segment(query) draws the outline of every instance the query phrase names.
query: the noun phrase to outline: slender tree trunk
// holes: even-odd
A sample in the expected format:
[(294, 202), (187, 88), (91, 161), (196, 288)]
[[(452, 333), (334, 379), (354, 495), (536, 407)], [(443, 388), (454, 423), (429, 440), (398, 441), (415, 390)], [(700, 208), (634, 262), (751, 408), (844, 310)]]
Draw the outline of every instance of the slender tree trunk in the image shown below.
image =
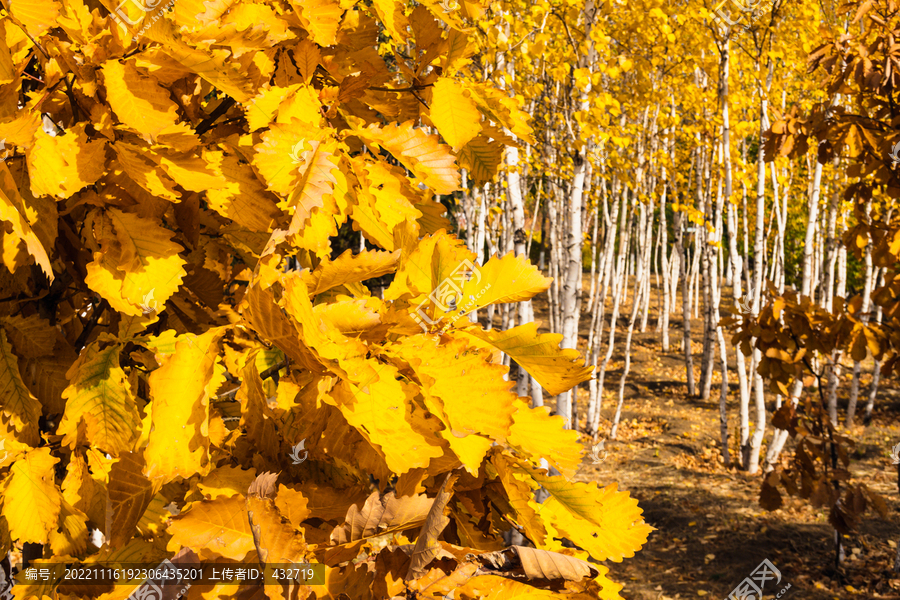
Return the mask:
[(626, 257), (630, 247), (630, 235), (632, 215), (633, 211), (629, 210), (628, 197), (628, 187), (622, 187), (622, 202), (623, 226), (620, 241), (621, 241), (612, 290), (613, 303), (610, 320), (609, 340), (606, 353), (600, 367), (597, 379), (597, 398), (592, 431), (598, 431), (602, 405), (602, 395), (607, 367), (615, 349), (615, 337), (620, 307), (624, 289), (627, 285), (627, 273), (625, 269)]
[[(619, 385), (617, 406), (610, 434), (610, 439), (616, 439), (624, 401), (624, 392), (626, 381), (630, 368), (630, 359), (631, 343), (638, 311), (643, 300), (643, 295), (649, 292), (643, 272), (649, 265), (647, 264), (650, 252), (650, 244), (646, 240), (650, 233), (653, 209), (652, 204), (647, 211), (641, 202), (639, 206), (640, 214), (638, 228), (644, 230), (644, 244), (638, 244), (637, 253), (636, 282), (640, 282), (634, 296), (631, 313), (629, 319), (625, 347), (625, 360), (622, 374)], [(649, 218), (646, 212), (650, 213)]]
[[(669, 331), (669, 319), (671, 307), (673, 302), (670, 287), (670, 262), (668, 256), (668, 230), (666, 208), (667, 191), (668, 191), (666, 166), (662, 166), (662, 180), (663, 188), (660, 203), (660, 247), (661, 255), (662, 289), (663, 299), (662, 308), (659, 312), (659, 329), (661, 333), (661, 348), (663, 352), (669, 352), (670, 348)], [(671, 147), (667, 150), (671, 153)]]
[[(754, 248), (754, 254), (758, 262), (754, 271), (753, 308), (754, 317), (758, 316), (761, 306), (764, 266), (762, 262), (765, 256), (764, 239), (763, 235), (765, 215), (765, 166), (763, 153), (759, 152), (757, 167), (757, 205), (756, 236)], [(755, 430), (750, 440), (749, 446), (746, 450), (742, 449), (745, 467), (749, 473), (755, 473), (759, 467), (759, 457), (766, 426), (766, 417), (763, 380), (757, 370), (761, 357), (760, 351), (754, 347), (751, 370), (753, 377), (755, 398), (756, 420)], [(759, 119), (759, 141), (761, 147), (764, 142), (765, 118), (767, 107), (766, 96), (760, 86), (758, 90), (761, 101)]]
[[(813, 248), (819, 201), (822, 170), (822, 164), (816, 160), (809, 200), (809, 217), (805, 236), (801, 285), (801, 295), (808, 296), (810, 292), (812, 281), (812, 270)], [(786, 430), (776, 429), (766, 457), (766, 470), (773, 469), (787, 440), (789, 434)], [(790, 392), (790, 400), (793, 406), (797, 406), (803, 387), (802, 377), (798, 377), (794, 382)]]
[(557, 234), (558, 206), (556, 187), (548, 200), (548, 220), (547, 227), (549, 234), (549, 251), (550, 255), (549, 268), (549, 276), (552, 280), (548, 292), (548, 303), (550, 326), (551, 332), (555, 333), (559, 332), (560, 324), (558, 316), (559, 312), (557, 300), (558, 298), (557, 292), (559, 285), (559, 265), (558, 258), (559, 254), (558, 249), (559, 242)]
[[(686, 377), (688, 396), (694, 396), (696, 392), (695, 387), (691, 341), (691, 329), (690, 296), (687, 270), (682, 277), (682, 306), (683, 328), (683, 345), (685, 360)], [(675, 216), (675, 241), (676, 253), (682, 257), (683, 262), (687, 265), (687, 250), (683, 242), (685, 214), (679, 211)]]
[[(619, 202), (617, 198), (618, 180), (614, 178), (612, 186), (612, 209), (609, 221), (603, 254), (602, 270), (603, 274), (595, 310), (596, 314), (596, 332), (594, 337), (595, 341), (592, 348), (591, 360), (594, 367), (595, 376), (589, 383), (589, 402), (587, 420), (589, 427), (589, 432), (596, 438), (599, 431), (600, 410), (602, 403), (603, 381), (605, 371), (598, 374), (599, 351), (602, 344), (606, 298), (610, 283), (615, 291), (616, 282), (612, 280), (612, 269), (615, 256), (615, 245), (618, 233)], [(615, 328), (615, 315), (611, 323), (611, 329)], [(604, 192), (604, 206), (608, 203)], [(614, 306), (619, 301), (614, 298)], [(617, 317), (617, 307), (613, 312)]]
[[(881, 369), (881, 360), (875, 359), (874, 364), (872, 378), (868, 394), (864, 417), (864, 425), (868, 426), (871, 420), (875, 401), (879, 385)], [(879, 304), (876, 309), (875, 321), (880, 324), (882, 320), (882, 308)], [(876, 290), (879, 285), (878, 276), (873, 286)]]
[[(862, 302), (859, 318), (863, 326), (868, 325), (873, 279), (873, 275), (872, 243), (869, 239), (865, 249), (864, 259), (866, 268)], [(850, 428), (853, 424), (858, 399), (859, 389), (859, 381), (861, 366), (860, 361), (854, 361), (854, 365), (846, 418), (845, 423), (845, 427)], [(867, 213), (869, 206), (867, 205)]]

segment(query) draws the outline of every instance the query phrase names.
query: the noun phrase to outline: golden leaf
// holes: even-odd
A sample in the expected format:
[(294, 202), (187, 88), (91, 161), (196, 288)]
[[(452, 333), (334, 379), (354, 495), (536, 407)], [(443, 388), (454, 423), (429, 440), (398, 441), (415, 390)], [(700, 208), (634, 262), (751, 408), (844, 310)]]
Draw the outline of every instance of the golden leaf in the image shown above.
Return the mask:
[(172, 518), (168, 531), (172, 536), (168, 544), (169, 551), (174, 552), (181, 548), (190, 548), (196, 551), (202, 556), (219, 556), (240, 561), (255, 548), (246, 509), (245, 496), (237, 496), (194, 503), (189, 509)]
[(38, 420), (41, 415), (41, 405), (24, 384), (18, 366), (18, 360), (7, 339), (5, 330), (0, 329), (0, 412), (1, 424), (6, 427), (11, 426), (16, 433), (15, 437), (22, 442), (35, 446), (38, 442)]
[(249, 165), (242, 163), (236, 155), (226, 155), (221, 165), (221, 172), (228, 184), (221, 189), (211, 189), (206, 191), (209, 207), (221, 215), (254, 232), (268, 232), (282, 214), (277, 205), (277, 197), (267, 191), (266, 186), (258, 179)]
[(563, 475), (570, 478), (574, 477), (581, 460), (582, 448), (578, 441), (579, 437), (577, 431), (564, 429), (564, 419), (559, 416), (549, 416), (549, 407), (531, 407), (520, 400), (515, 400), (516, 411), (513, 415), (513, 423), (507, 440), (509, 444), (535, 461), (545, 458), (554, 463)]
[(262, 562), (280, 564), (302, 562), (306, 549), (306, 544), (302, 536), (283, 516), (279, 511), (273, 498), (274, 494), (267, 494), (260, 490), (257, 486), (251, 485), (249, 494), (246, 498), (248, 517), (257, 552)]
[(155, 78), (141, 73), (136, 69), (132, 61), (127, 61), (123, 64), (116, 60), (109, 60), (103, 64), (102, 71), (107, 91), (107, 99), (115, 115), (123, 124), (139, 133), (149, 142), (155, 142), (160, 133), (174, 125), (178, 119), (177, 106), (167, 91), (158, 84)]
[(32, 358), (46, 356), (52, 353), (57, 340), (57, 333), (47, 320), (35, 314), (30, 316), (13, 315), (0, 318), (0, 322), (6, 330), (17, 354), (24, 358)]
[[(0, 163), (0, 220), (10, 225), (11, 240), (17, 247), (23, 245), (28, 254), (31, 255), (51, 282), (54, 278), (49, 257), (43, 245), (25, 215), (26, 210), (24, 201), (17, 188), (10, 172), (5, 163)], [(11, 271), (15, 271), (16, 264), (10, 264), (4, 259)]]
[(349, 283), (361, 282), (378, 277), (391, 272), (395, 269), (399, 256), (399, 251), (393, 253), (365, 250), (354, 255), (352, 251), (348, 250), (335, 259), (324, 258), (313, 271), (303, 273), (304, 281), (309, 289), (309, 295), (313, 296), (330, 289)]
[(473, 181), (478, 184), (494, 181), (498, 172), (503, 158), (504, 146), (498, 141), (489, 139), (482, 135), (476, 137), (463, 147), (458, 154), (460, 165), (468, 170)]
[(59, 517), (62, 498), (55, 484), (55, 466), (59, 459), (51, 456), (49, 446), (30, 451), (13, 464), (2, 491), (2, 514), (8, 523), (11, 539), (23, 543), (28, 542), (42, 544), (48, 541), (50, 532), (56, 527)]
[(458, 151), (472, 140), (481, 130), (481, 114), (467, 92), (460, 83), (451, 78), (441, 77), (434, 83), (432, 101), (430, 108), (430, 118), (442, 136), (454, 150)]
[(124, 548), (135, 534), (135, 527), (149, 505), (154, 493), (153, 484), (142, 473), (144, 466), (144, 459), (138, 454), (125, 451), (112, 466), (107, 487), (113, 513), (110, 525), (111, 531), (107, 532), (111, 548)]
[(628, 492), (618, 492), (616, 482), (602, 489), (595, 483), (571, 482), (562, 477), (554, 477), (533, 473), (532, 477), (552, 495), (542, 505), (540, 514), (543, 519), (550, 522), (566, 537), (585, 550), (597, 561), (610, 560), (620, 563), (624, 557), (632, 557), (643, 545), (654, 528), (644, 523), (641, 510)]
[(218, 467), (200, 481), (197, 485), (198, 489), (209, 499), (216, 499), (222, 497), (231, 497), (239, 495), (246, 495), (249, 486), (256, 477), (255, 469), (244, 470), (239, 467), (228, 465), (223, 465)]
[(64, 136), (49, 136), (40, 127), (35, 133), (34, 144), (26, 150), (26, 159), (31, 180), (31, 192), (36, 196), (51, 195), (60, 198), (68, 198), (86, 186), (95, 183), (105, 171), (105, 140), (89, 141), (85, 132), (86, 124), (77, 124)]
[(22, 22), (29, 34), (35, 38), (39, 38), (48, 30), (54, 26), (59, 16), (62, 5), (56, 0), (10, 0), (9, 7), (11, 14)]
[(382, 127), (371, 125), (367, 129), (356, 130), (352, 132), (367, 143), (384, 148), (437, 194), (449, 194), (459, 189), (460, 175), (453, 156), (447, 147), (440, 144), (435, 137), (413, 127), (414, 121), (408, 121), (402, 125), (392, 124)]
[(150, 377), (150, 389), (152, 400), (152, 420), (154, 424), (145, 453), (147, 464), (145, 473), (150, 479), (161, 478), (167, 483), (177, 477), (189, 477), (195, 474), (207, 474), (210, 468), (208, 450), (209, 399), (225, 379), (217, 360), (219, 340), (224, 333), (224, 329), (212, 329), (200, 336), (177, 342), (175, 351)]
[(106, 299), (115, 310), (127, 314), (137, 316), (146, 312), (149, 305), (148, 298), (158, 307), (162, 306), (178, 288), (185, 273), (183, 265), (187, 262), (178, 254), (182, 247), (171, 241), (172, 232), (162, 227), (156, 221), (110, 208), (105, 213), (106, 224), (100, 242), (101, 252), (94, 252), (94, 261), (87, 265), (86, 284)]
[(111, 345), (101, 351), (94, 342), (85, 349), (66, 374), (70, 384), (62, 394), (66, 401), (65, 412), (59, 424), (57, 433), (63, 436), (62, 444), (74, 448), (79, 438), (79, 430), (83, 427), (82, 434), (90, 445), (114, 456), (129, 450), (139, 432), (140, 418), (126, 375), (119, 365), (119, 345)]
[(337, 32), (343, 10), (337, 0), (305, 0), (298, 5), (292, 1), (291, 3), (298, 15), (303, 26), (309, 32), (311, 40), (323, 47), (335, 45)]
[(539, 322), (531, 322), (505, 331), (495, 330), (485, 331), (477, 327), (466, 328), (463, 333), (476, 337), (489, 343), (511, 357), (551, 394), (560, 394), (591, 378), (593, 367), (584, 363), (584, 358), (576, 349), (561, 349), (562, 334), (537, 334)]

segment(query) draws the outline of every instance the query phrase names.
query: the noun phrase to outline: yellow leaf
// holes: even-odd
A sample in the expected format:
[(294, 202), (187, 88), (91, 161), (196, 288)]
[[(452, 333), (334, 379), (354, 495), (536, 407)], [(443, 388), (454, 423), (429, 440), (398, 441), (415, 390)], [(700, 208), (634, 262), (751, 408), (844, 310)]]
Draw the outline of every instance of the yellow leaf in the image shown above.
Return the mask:
[(354, 130), (353, 133), (369, 144), (379, 146), (391, 153), (394, 157), (410, 170), (427, 186), (439, 194), (449, 194), (459, 189), (460, 175), (453, 156), (447, 147), (438, 142), (436, 136), (428, 135), (424, 130), (413, 128), (414, 121), (408, 121), (400, 125), (392, 124), (382, 127), (371, 125), (367, 128)]
[(81, 511), (73, 507), (62, 499), (58, 525), (49, 533), (49, 545), (54, 555), (73, 555), (82, 554), (87, 548), (87, 516)]
[(373, 0), (372, 5), (380, 20), (395, 42), (401, 44), (405, 44), (409, 37), (407, 30), (409, 25), (408, 20), (404, 14), (402, 9), (402, 5), (395, 0)]
[(513, 415), (513, 421), (508, 438), (509, 444), (535, 461), (545, 458), (554, 463), (563, 475), (570, 478), (574, 476), (581, 461), (581, 446), (578, 442), (578, 434), (573, 430), (565, 430), (563, 417), (549, 415), (549, 407), (531, 407), (519, 399), (513, 403), (517, 410)]
[(248, 518), (261, 563), (286, 563), (301, 562), (305, 554), (306, 544), (303, 538), (283, 516), (279, 511), (274, 500), (275, 494), (275, 474), (269, 473), (259, 476), (250, 487), (246, 500)]
[(451, 296), (460, 290), (460, 278), (473, 266), (474, 254), (467, 249), (462, 241), (444, 232), (439, 233), (415, 241), (415, 249), (401, 253), (401, 264), (391, 284), (384, 293), (385, 300), (394, 300), (409, 295), (415, 298), (434, 294), (431, 302), (449, 308)]
[(166, 90), (161, 87), (153, 77), (139, 72), (130, 60), (123, 64), (116, 60), (109, 60), (103, 64), (102, 69), (107, 91), (107, 99), (115, 115), (123, 124), (139, 133), (149, 142), (155, 142), (159, 134), (177, 122), (177, 106)]
[(48, 254), (24, 213), (25, 209), (25, 203), (17, 188), (10, 172), (5, 163), (0, 163), (0, 220), (10, 225), (12, 240), (18, 246), (24, 244), (26, 250), (34, 259), (51, 282), (54, 278)]
[(19, 314), (0, 318), (0, 322), (6, 330), (17, 354), (23, 358), (32, 358), (46, 356), (52, 353), (57, 340), (57, 333), (47, 320), (43, 318), (38, 314), (31, 315), (26, 317)]
[(49, 446), (31, 451), (13, 464), (3, 490), (2, 513), (9, 526), (10, 535), (13, 541), (37, 543), (42, 544), (48, 541), (50, 531), (56, 527), (61, 509), (61, 495), (54, 482), (55, 476), (55, 465), (59, 460), (51, 455)]
[(615, 483), (601, 489), (594, 483), (571, 482), (562, 477), (553, 477), (532, 472), (532, 477), (552, 495), (542, 506), (540, 515), (545, 521), (549, 521), (562, 533), (598, 561), (609, 560), (620, 563), (624, 557), (632, 557), (643, 545), (654, 528), (644, 523), (641, 510), (636, 499), (631, 498), (629, 492), (619, 492)]
[(536, 486), (531, 478), (514, 467), (516, 463), (515, 458), (495, 451), (491, 458), (491, 465), (496, 469), (499, 480), (502, 485), (507, 497), (514, 521), (523, 529), (526, 535), (539, 549), (557, 550), (562, 547), (549, 536), (544, 521), (538, 516), (542, 506), (535, 501), (534, 490)]
[(549, 289), (551, 278), (544, 277), (535, 265), (531, 264), (525, 256), (516, 256), (511, 252), (501, 258), (494, 255), (486, 264), (473, 270), (473, 277), (463, 285), (459, 308), (464, 314), (491, 304), (515, 302), (529, 299)]
[(30, 35), (35, 38), (40, 38), (46, 31), (55, 26), (60, 13), (61, 5), (57, 0), (10, 0), (9, 8), (12, 15), (22, 22)]
[(337, 168), (338, 157), (335, 152), (336, 148), (334, 143), (313, 141), (305, 144), (303, 150), (296, 149), (299, 160), (298, 164), (300, 176), (288, 202), (288, 206), (293, 208), (293, 216), (288, 232), (293, 235), (303, 230), (315, 210), (322, 208), (325, 204), (325, 196), (333, 193), (338, 182), (338, 176), (343, 177)]
[[(513, 382), (503, 381), (505, 367), (491, 363), (489, 353), (471, 347), (461, 340), (452, 340), (442, 345), (424, 344), (410, 347), (416, 349), (416, 354), (404, 351), (403, 356), (415, 370), (424, 391), (438, 398), (451, 427), (451, 433), (458, 437), (474, 434), (482, 435), (498, 440), (504, 440), (509, 435), (516, 396), (509, 390)], [(473, 403), (480, 408), (476, 412), (471, 409)]]
[(476, 137), (463, 147), (458, 155), (461, 166), (469, 170), (470, 176), (475, 183), (484, 183), (493, 181), (497, 175), (503, 156), (504, 148), (503, 144), (495, 140), (490, 140), (482, 135)]
[(111, 345), (101, 351), (97, 343), (92, 343), (84, 350), (67, 374), (70, 384), (62, 394), (66, 401), (65, 412), (56, 433), (63, 435), (62, 444), (74, 448), (78, 440), (80, 426), (84, 426), (82, 433), (90, 445), (114, 456), (130, 449), (132, 443), (139, 433), (140, 417), (126, 376), (119, 364), (120, 345)]
[[(117, 143), (113, 147), (116, 153), (117, 163), (122, 169), (123, 173), (141, 188), (152, 196), (175, 202), (179, 200), (180, 194), (175, 188), (175, 182), (167, 176), (166, 171), (158, 168), (156, 163), (149, 159), (149, 155), (140, 148), (123, 143)], [(127, 179), (125, 183), (117, 182), (127, 188)]]
[(67, 473), (62, 485), (62, 495), (63, 499), (77, 509), (87, 514), (92, 522), (99, 524), (106, 522), (106, 490), (104, 484), (94, 479), (88, 469), (88, 464), (80, 454), (72, 453), (67, 469)]
[(560, 394), (591, 378), (593, 367), (584, 365), (584, 358), (576, 349), (561, 349), (562, 334), (537, 334), (538, 323), (532, 322), (504, 331), (497, 330), (485, 331), (478, 327), (471, 327), (461, 331), (487, 342), (511, 357), (551, 394)]
[(230, 465), (223, 465), (218, 467), (197, 484), (198, 489), (209, 499), (215, 499), (221, 497), (231, 497), (239, 495), (246, 495), (248, 488), (256, 477), (255, 469), (244, 470), (239, 467)]
[(168, 551), (176, 552), (181, 548), (191, 548), (204, 557), (220, 556), (241, 562), (254, 547), (254, 542), (247, 514), (244, 495), (213, 500), (197, 502), (184, 512), (172, 518), (168, 531), (172, 536), (168, 544)]
[(323, 47), (335, 45), (338, 28), (343, 10), (337, 0), (305, 0), (298, 5), (293, 0), (291, 3), (300, 18), (301, 22), (310, 35), (311, 40)]
[[(167, 19), (160, 19), (145, 33), (146, 37), (161, 44), (161, 50), (187, 71), (198, 75), (214, 87), (220, 90), (240, 103), (249, 102), (251, 95), (248, 91), (252, 85), (247, 75), (241, 72), (236, 61), (229, 60), (232, 56), (231, 49), (217, 49), (203, 50), (185, 42), (173, 29), (173, 24)], [(161, 54), (159, 58), (152, 56), (148, 59), (163, 66), (166, 62), (160, 59), (166, 56)], [(231, 7), (224, 7), (226, 11)], [(213, 12), (211, 8), (208, 12)]]
[[(308, 518), (312, 514), (309, 508), (309, 499), (304, 496), (301, 492), (279, 484), (275, 503), (280, 513), (286, 516), (292, 525), (296, 528), (300, 528), (301, 523)], [(318, 510), (316, 514), (318, 518), (323, 518)]]
[(26, 152), (26, 159), (31, 180), (31, 192), (36, 196), (50, 195), (60, 198), (68, 198), (86, 186), (95, 183), (105, 171), (105, 140), (89, 141), (85, 132), (86, 124), (77, 124), (65, 136), (49, 136), (41, 127), (35, 131), (34, 143)]
[(163, 365), (150, 375), (150, 391), (152, 399), (152, 421), (155, 427), (151, 433), (145, 453), (147, 464), (145, 474), (150, 479), (160, 478), (167, 482), (179, 477), (186, 478), (199, 473), (205, 475), (209, 470), (208, 445), (209, 400), (224, 380), (224, 372), (217, 362), (219, 340), (224, 333), (224, 329), (211, 329), (204, 334), (177, 342), (174, 354), (163, 360)]
[(204, 150), (201, 157), (194, 153), (180, 154), (182, 153), (167, 152), (159, 154), (159, 164), (173, 180), (187, 190), (197, 192), (222, 189), (228, 184), (220, 170), (223, 158), (223, 153)]
[(3, 139), (6, 145), (12, 144), (26, 147), (31, 145), (36, 132), (40, 128), (42, 123), (40, 110), (35, 110), (38, 100), (34, 100), (17, 111), (14, 119), (0, 124), (0, 139)]
[(141, 315), (147, 310), (143, 307), (162, 306), (177, 290), (185, 273), (184, 266), (186, 262), (178, 253), (182, 250), (181, 246), (171, 241), (172, 232), (162, 227), (154, 220), (109, 208), (103, 217), (105, 225), (99, 242), (101, 250), (94, 253), (94, 260), (87, 265), (87, 276), (84, 280), (90, 288), (100, 294), (116, 311), (135, 316)]
[(443, 77), (434, 82), (432, 101), (430, 108), (430, 118), (442, 136), (456, 152), (473, 139), (481, 129), (481, 114), (461, 84), (454, 79)]
[(357, 203), (352, 212), (353, 218), (366, 237), (373, 243), (388, 250), (395, 250), (393, 238), (394, 229), (402, 222), (422, 218), (422, 212), (415, 208), (410, 200), (415, 195), (401, 169), (391, 168), (382, 162), (373, 162), (355, 158), (353, 162), (354, 173), (359, 181), (359, 188), (357, 192)]
[(19, 441), (35, 446), (38, 442), (38, 420), (41, 415), (41, 405), (24, 384), (18, 366), (18, 360), (7, 339), (5, 330), (0, 330), (0, 424), (6, 428), (10, 427), (16, 432), (15, 436)]
[(531, 586), (526, 583), (494, 575), (482, 575), (469, 579), (466, 583), (455, 590), (457, 596), (463, 598), (477, 598), (481, 600), (496, 600), (543, 599), (552, 600), (564, 597), (557, 593)]
[(303, 160), (302, 153), (311, 147), (315, 148), (325, 137), (326, 132), (298, 119), (288, 124), (275, 124), (261, 135), (261, 142), (254, 146), (253, 164), (270, 190), (281, 196), (286, 196), (294, 190), (301, 176), (300, 164)]
[(113, 512), (110, 524), (110, 529), (107, 533), (111, 548), (124, 548), (134, 535), (136, 526), (150, 503), (154, 493), (153, 485), (142, 473), (144, 466), (144, 459), (138, 454), (127, 452), (122, 454), (118, 461), (112, 465), (109, 478), (108, 490), (110, 506)]
[(268, 232), (282, 215), (277, 205), (277, 197), (267, 191), (266, 187), (256, 176), (250, 165), (241, 162), (237, 156), (229, 154), (225, 156), (221, 165), (221, 172), (228, 183), (223, 189), (211, 189), (206, 192), (209, 207), (221, 215), (254, 232)]
[(398, 372), (396, 368), (367, 359), (365, 363), (366, 371), (354, 372), (350, 375), (363, 375), (356, 384), (344, 380), (335, 387), (329, 396), (322, 399), (336, 406), (347, 421), (352, 426), (383, 456), (389, 468), (395, 473), (402, 474), (412, 469), (427, 467), (431, 459), (443, 455), (440, 448), (429, 443), (428, 437), (412, 426), (412, 412), (401, 384), (396, 378)]
[(303, 273), (303, 278), (309, 289), (309, 294), (313, 296), (327, 290), (349, 283), (355, 283), (378, 277), (391, 272), (395, 269), (401, 252), (383, 252), (371, 250), (365, 250), (354, 255), (352, 251), (348, 250), (333, 260), (327, 257), (312, 271)]

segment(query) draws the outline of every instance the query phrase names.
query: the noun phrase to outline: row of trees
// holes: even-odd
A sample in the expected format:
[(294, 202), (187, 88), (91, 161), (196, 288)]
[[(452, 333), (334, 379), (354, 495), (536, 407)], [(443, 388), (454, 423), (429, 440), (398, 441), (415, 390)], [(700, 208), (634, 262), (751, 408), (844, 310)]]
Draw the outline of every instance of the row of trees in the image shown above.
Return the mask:
[[(706, 400), (716, 393), (721, 401), (722, 452), (727, 465), (734, 459), (750, 472), (773, 469), (788, 436), (776, 431), (765, 455), (761, 454), (767, 419), (764, 360), (759, 351), (731, 353), (729, 325), (743, 313), (758, 315), (769, 299), (793, 289), (827, 311), (840, 309), (834, 299), (860, 295), (860, 319), (881, 322), (883, 312), (872, 304), (872, 292), (883, 280), (886, 267), (872, 263), (873, 241), (841, 243), (860, 221), (852, 200), (843, 193), (851, 180), (850, 163), (824, 135), (820, 147), (791, 148), (774, 142), (791, 131), (791, 123), (825, 101), (836, 111), (850, 105), (853, 97), (823, 90), (817, 77), (806, 77), (806, 57), (821, 39), (848, 30), (851, 18), (835, 4), (774, 2), (761, 13), (744, 15), (743, 25), (722, 29), (708, 8), (650, 2), (627, 7), (589, 2), (563, 8), (550, 3), (495, 6), (485, 25), (485, 45), (470, 69), (491, 73), (530, 116), (534, 131), (528, 136), (505, 132), (520, 143), (506, 150), (503, 163), (486, 170), (469, 163), (467, 185), (456, 210), (461, 234), (483, 256), (505, 252), (530, 253), (554, 280), (548, 292), (550, 330), (562, 334), (564, 347), (583, 348), (596, 376), (585, 385), (590, 396), (586, 414), (579, 414), (568, 393), (557, 398), (557, 411), (591, 435), (616, 435), (623, 406), (634, 331), (647, 332), (652, 303), (663, 350), (677, 344), (684, 353), (688, 391)], [(844, 425), (853, 425), (862, 396), (866, 421), (872, 413), (882, 364), (876, 356), (871, 386), (861, 391), (862, 354), (853, 354)], [(825, 370), (828, 411), (833, 423), (838, 420), (838, 390), (847, 356), (838, 349), (813, 361)], [(499, 306), (501, 330), (530, 321), (534, 316), (528, 304)], [(731, 456), (726, 405), (734, 380), (738, 388), (737, 457)], [(799, 399), (803, 381), (801, 377), (775, 390), (774, 409)], [(879, 198), (865, 206), (865, 214), (891, 219), (891, 198)], [(520, 371), (517, 391), (540, 405), (543, 393)], [(615, 383), (606, 379), (610, 361), (616, 351), (624, 354), (624, 370)], [(852, 128), (841, 141), (855, 151), (866, 140)], [(685, 325), (675, 341), (670, 330), (672, 317)], [(612, 424), (609, 432), (600, 432), (604, 410)], [(721, 388), (713, 390), (713, 371), (720, 372)], [(689, 318), (700, 319), (703, 328), (693, 332)], [(697, 365), (690, 344), (702, 344)], [(579, 325), (587, 330), (587, 339), (578, 344)], [(612, 382), (612, 404), (603, 402)], [(588, 284), (582, 285), (582, 270), (589, 270)]]

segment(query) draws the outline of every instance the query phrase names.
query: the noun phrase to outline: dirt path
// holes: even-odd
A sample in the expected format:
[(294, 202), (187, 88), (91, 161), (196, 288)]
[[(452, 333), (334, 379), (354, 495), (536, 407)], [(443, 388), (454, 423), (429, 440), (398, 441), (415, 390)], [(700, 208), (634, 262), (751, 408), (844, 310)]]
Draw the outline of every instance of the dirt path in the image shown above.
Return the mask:
[[(630, 600), (658, 600), (701, 597), (724, 598), (766, 558), (781, 572), (781, 582), (768, 581), (763, 598), (773, 598), (790, 583), (782, 598), (810, 599), (853, 598), (900, 598), (900, 573), (891, 572), (899, 538), (897, 472), (889, 457), (890, 447), (900, 441), (900, 395), (896, 385), (881, 385), (872, 426), (851, 431), (858, 444), (849, 470), (888, 501), (890, 521), (883, 521), (874, 511), (867, 512), (854, 536), (844, 539), (847, 557), (839, 574), (834, 569), (833, 532), (825, 512), (797, 499), (788, 499), (784, 508), (765, 513), (757, 502), (762, 477), (723, 466), (719, 442), (718, 392), (721, 379), (716, 369), (710, 403), (686, 396), (684, 361), (678, 350), (681, 334), (680, 319), (671, 326), (672, 352), (662, 353), (653, 318), (646, 334), (636, 333), (618, 441), (605, 441), (606, 459), (595, 465), (587, 455), (576, 478), (606, 485), (615, 483), (638, 499), (648, 523), (657, 529), (640, 552), (619, 564), (607, 561), (611, 579), (625, 586), (621, 596)], [(614, 354), (606, 378), (601, 431), (608, 433), (623, 365), (621, 350)], [(729, 401), (729, 429), (733, 437), (738, 423), (736, 383)], [(585, 389), (577, 397), (582, 427), (588, 401)], [(536, 298), (536, 319), (547, 323), (546, 303)], [(849, 377), (844, 381), (841, 407), (845, 406)], [(768, 425), (763, 452), (774, 430)], [(699, 346), (693, 359), (699, 377)], [(691, 322), (694, 333), (702, 330), (700, 321)], [(790, 441), (782, 460), (792, 456)], [(587, 453), (592, 441), (583, 435)], [(625, 345), (617, 335), (619, 349)], [(865, 375), (862, 390), (869, 385)]]

